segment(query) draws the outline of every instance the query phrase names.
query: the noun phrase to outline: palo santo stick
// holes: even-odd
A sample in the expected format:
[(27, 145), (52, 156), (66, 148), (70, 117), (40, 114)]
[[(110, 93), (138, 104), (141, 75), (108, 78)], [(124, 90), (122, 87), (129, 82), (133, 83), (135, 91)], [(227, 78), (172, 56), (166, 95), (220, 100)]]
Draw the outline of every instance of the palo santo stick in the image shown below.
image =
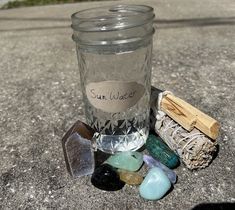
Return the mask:
[(168, 101), (173, 102), (175, 103), (177, 107), (182, 107), (196, 117), (196, 122), (195, 127), (208, 136), (213, 139), (215, 139), (218, 137), (219, 131), (219, 124), (216, 120), (199, 110), (183, 100), (171, 94), (167, 94), (164, 98)]
[(161, 101), (161, 110), (163, 111), (174, 120), (178, 122), (183, 128), (189, 131), (190, 131), (194, 128), (197, 119), (195, 115), (194, 115), (186, 109), (184, 108), (186, 107), (182, 106), (174, 101), (175, 100), (172, 100), (167, 97), (169, 95), (163, 97)]

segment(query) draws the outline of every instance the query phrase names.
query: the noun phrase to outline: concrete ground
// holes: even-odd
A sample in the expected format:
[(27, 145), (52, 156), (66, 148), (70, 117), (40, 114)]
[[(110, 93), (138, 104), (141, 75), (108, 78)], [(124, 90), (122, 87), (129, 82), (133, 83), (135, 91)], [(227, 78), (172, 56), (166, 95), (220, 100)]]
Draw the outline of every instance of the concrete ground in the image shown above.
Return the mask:
[[(200, 1), (188, 0), (130, 0), (124, 1), (83, 3), (15, 9), (0, 11), (0, 161), (0, 209), (149, 209), (167, 210), (172, 209), (229, 209), (235, 201), (234, 180), (235, 176), (234, 163), (235, 153), (234, 146), (235, 126), (234, 122), (235, 116), (235, 51), (235, 26), (235, 4), (233, 0), (204, 0)], [(160, 88), (173, 91), (176, 95), (185, 99), (220, 121), (222, 126), (221, 134), (218, 140), (220, 145), (218, 155), (208, 168), (198, 171), (189, 171), (182, 165), (176, 169), (179, 179), (172, 192), (159, 201), (146, 201), (139, 196), (137, 187), (125, 186), (121, 191), (113, 192), (104, 192), (92, 187), (89, 177), (72, 180), (66, 171), (61, 144), (61, 139), (66, 130), (78, 119), (84, 119), (76, 56), (75, 51), (75, 46), (71, 38), (70, 16), (73, 12), (83, 9), (103, 5), (117, 4), (118, 3), (127, 3), (146, 4), (154, 7), (156, 13), (153, 58), (153, 71), (152, 84)]]

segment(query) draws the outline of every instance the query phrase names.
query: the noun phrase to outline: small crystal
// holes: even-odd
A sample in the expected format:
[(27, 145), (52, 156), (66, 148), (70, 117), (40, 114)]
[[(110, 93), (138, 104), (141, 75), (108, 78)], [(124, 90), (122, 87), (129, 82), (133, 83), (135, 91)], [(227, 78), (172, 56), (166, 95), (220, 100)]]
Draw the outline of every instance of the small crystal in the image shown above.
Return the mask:
[(125, 169), (123, 170), (132, 171), (136, 171), (140, 168), (143, 163), (143, 156), (141, 153), (132, 151), (129, 151), (125, 152), (120, 152), (116, 154), (110, 156), (105, 162), (106, 163), (116, 168)]
[(91, 141), (81, 137), (78, 133), (74, 133), (69, 137), (65, 143), (64, 148), (65, 159), (67, 167), (68, 170), (73, 177), (78, 177), (88, 175), (93, 173), (94, 169), (94, 154), (92, 150), (92, 148)]
[(162, 198), (167, 192), (171, 187), (171, 184), (168, 178), (164, 172), (159, 168), (155, 167), (154, 167), (149, 170), (149, 171), (141, 185), (140, 184), (139, 190), (141, 197), (142, 197), (148, 200), (157, 200)]
[(151, 156), (152, 156), (157, 159), (162, 163), (168, 167), (172, 169), (178, 166), (180, 162), (178, 156), (165, 144), (161, 138), (152, 134), (150, 134), (146, 142), (146, 148)]
[(142, 183), (143, 179), (143, 177), (137, 173), (135, 172), (131, 172), (122, 170), (118, 170), (119, 175), (121, 180), (125, 182), (126, 184), (133, 185), (138, 185)]
[(94, 170), (94, 154), (92, 150), (92, 142), (87, 139), (91, 139), (94, 133), (94, 132), (89, 126), (85, 124), (80, 121), (77, 121), (69, 130), (62, 139), (62, 144), (66, 165), (67, 169), (71, 176), (75, 177), (79, 177), (87, 175), (92, 174)]
[(95, 132), (91, 127), (84, 123), (78, 120), (67, 132), (64, 136), (62, 140), (62, 142), (67, 140), (66, 139), (74, 133), (77, 133), (82, 137), (86, 139), (91, 140)]
[(155, 159), (150, 156), (146, 155), (144, 155), (143, 158), (144, 162), (151, 168), (156, 167), (158, 167), (163, 170), (168, 177), (172, 184), (175, 184), (177, 179), (177, 177), (176, 173), (172, 170), (170, 169), (159, 161)]
[(96, 188), (107, 191), (114, 191), (122, 189), (125, 184), (123, 181), (121, 181), (118, 174), (113, 167), (107, 164), (104, 164), (96, 168), (91, 178), (91, 182)]

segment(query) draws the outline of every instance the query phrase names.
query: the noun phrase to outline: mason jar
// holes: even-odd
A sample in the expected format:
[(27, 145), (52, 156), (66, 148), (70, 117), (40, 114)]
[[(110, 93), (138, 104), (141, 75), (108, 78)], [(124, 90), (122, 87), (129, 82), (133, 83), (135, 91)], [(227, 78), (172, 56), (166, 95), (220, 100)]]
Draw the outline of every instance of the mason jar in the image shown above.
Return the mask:
[(96, 142), (98, 149), (107, 153), (112, 153), (135, 150), (139, 149), (145, 142), (148, 136), (149, 130), (149, 121), (151, 80), (152, 38), (154, 32), (153, 23), (154, 15), (152, 7), (141, 5), (118, 5), (116, 6), (102, 7), (89, 9), (78, 12), (72, 15), (73, 40), (76, 44), (77, 56), (80, 74), (81, 89), (85, 106), (85, 112), (87, 123), (97, 131)]

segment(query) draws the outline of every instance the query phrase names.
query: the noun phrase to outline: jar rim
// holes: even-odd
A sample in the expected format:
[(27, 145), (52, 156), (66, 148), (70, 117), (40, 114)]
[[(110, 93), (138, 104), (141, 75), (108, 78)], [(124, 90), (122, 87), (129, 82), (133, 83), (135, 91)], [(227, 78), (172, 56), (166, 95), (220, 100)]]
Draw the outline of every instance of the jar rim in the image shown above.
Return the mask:
[(72, 28), (76, 31), (84, 31), (88, 32), (107, 31), (120, 30), (134, 27), (142, 25), (148, 22), (153, 20), (155, 16), (153, 12), (153, 8), (149, 6), (145, 5), (123, 4), (118, 5), (91, 8), (79, 11), (71, 15), (72, 23)]

